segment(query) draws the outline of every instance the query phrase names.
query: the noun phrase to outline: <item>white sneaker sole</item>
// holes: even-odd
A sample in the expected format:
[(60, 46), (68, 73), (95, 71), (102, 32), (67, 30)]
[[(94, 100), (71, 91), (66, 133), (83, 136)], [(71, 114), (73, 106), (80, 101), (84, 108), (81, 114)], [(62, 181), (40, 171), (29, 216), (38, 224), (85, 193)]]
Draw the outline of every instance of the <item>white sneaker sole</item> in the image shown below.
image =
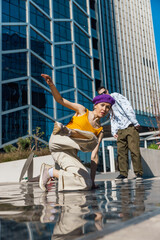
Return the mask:
[(142, 178), (138, 177), (140, 178), (136, 178), (136, 181), (142, 181), (144, 179)]
[(124, 179), (122, 181), (124, 182), (128, 182), (128, 178)]
[(124, 179), (115, 179), (116, 182), (128, 182), (128, 178)]
[(43, 191), (47, 191), (47, 188), (44, 186), (43, 181), (43, 173), (45, 168), (45, 164), (44, 162), (41, 166), (40, 173), (39, 186)]

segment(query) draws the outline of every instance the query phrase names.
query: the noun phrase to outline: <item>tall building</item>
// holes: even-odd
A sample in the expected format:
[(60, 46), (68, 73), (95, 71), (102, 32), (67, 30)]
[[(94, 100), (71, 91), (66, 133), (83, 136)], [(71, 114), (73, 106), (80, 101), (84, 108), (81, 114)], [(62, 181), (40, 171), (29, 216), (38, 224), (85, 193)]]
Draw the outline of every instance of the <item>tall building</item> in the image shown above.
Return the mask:
[(150, 1), (148, 0), (76, 0), (0, 0), (0, 44), (0, 148), (6, 145), (16, 143), (19, 137), (26, 137), (34, 134), (36, 127), (40, 127), (43, 132), (45, 133), (42, 140), (47, 142), (52, 131), (54, 120), (61, 121), (66, 124), (74, 113), (70, 110), (65, 108), (58, 104), (54, 101), (49, 88), (41, 76), (41, 73), (49, 74), (63, 97), (71, 101), (79, 102), (84, 105), (89, 109), (92, 109), (92, 99), (96, 94), (96, 90), (100, 85), (104, 85), (108, 88), (110, 92), (119, 92), (125, 95), (131, 102), (143, 126), (151, 126), (151, 123), (146, 121), (154, 115), (152, 98), (156, 97), (159, 104), (159, 78), (155, 46)]
[[(119, 87), (120, 91), (131, 103), (136, 112), (138, 120), (142, 126), (147, 126), (156, 125), (155, 120), (153, 117), (156, 113), (160, 115), (160, 92), (159, 75), (155, 43), (150, 0), (106, 0), (102, 1), (97, 1), (98, 5), (98, 17), (100, 24), (101, 35), (103, 39), (101, 42), (104, 61), (103, 68), (104, 66), (104, 82), (111, 93), (116, 89), (115, 85)], [(117, 65), (119, 65), (120, 75), (118, 79)], [(113, 76), (116, 71), (117, 73), (116, 77)], [(116, 79), (120, 81), (116, 83)]]

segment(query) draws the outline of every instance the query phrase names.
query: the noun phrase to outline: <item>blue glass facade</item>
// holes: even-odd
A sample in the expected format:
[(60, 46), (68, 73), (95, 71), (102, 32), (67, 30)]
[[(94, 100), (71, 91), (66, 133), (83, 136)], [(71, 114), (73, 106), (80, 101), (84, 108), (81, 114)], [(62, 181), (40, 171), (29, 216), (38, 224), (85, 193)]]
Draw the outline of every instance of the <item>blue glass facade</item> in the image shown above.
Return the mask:
[[(45, 134), (42, 139), (48, 142), (53, 126), (55, 119), (64, 123), (68, 123), (74, 112), (58, 104), (55, 104), (49, 88), (41, 76), (41, 73), (49, 74), (52, 78), (62, 96), (72, 101), (76, 101), (84, 104), (87, 108), (92, 109), (92, 99), (95, 95), (97, 82), (100, 81), (99, 54), (97, 45), (98, 41), (96, 30), (92, 37), (92, 23), (95, 16), (91, 17), (95, 10), (90, 11), (90, 1), (86, 0), (81, 1), (61, 0), (0, 0), (2, 18), (0, 24), (2, 36), (0, 44), (1, 71), (0, 80), (1, 99), (0, 118), (1, 127), (0, 144), (0, 148), (8, 144), (16, 143), (19, 137), (33, 135), (36, 127), (40, 127)], [(95, 81), (95, 75), (98, 76)]]
[(92, 109), (92, 99), (96, 93), (96, 89), (101, 85), (106, 86), (110, 92), (122, 92), (118, 50), (116, 33), (114, 8), (113, 5), (114, 1), (78, 0), (0, 0), (0, 14), (2, 17), (0, 20), (0, 32), (2, 36), (0, 39), (0, 104), (0, 148), (8, 144), (16, 143), (19, 137), (24, 136), (33, 135), (36, 127), (40, 127), (45, 134), (43, 139), (48, 142), (53, 126), (55, 120), (63, 122), (65, 124), (69, 122), (73, 112), (54, 102), (49, 87), (41, 77), (41, 73), (49, 74), (52, 78), (61, 95), (71, 101), (76, 101), (85, 105), (88, 109)]
[(115, 24), (116, 19), (115, 18), (114, 13), (114, 9), (112, 5), (114, 1), (109, 1), (103, 0), (105, 1), (98, 1), (98, 7), (97, 5), (99, 16), (99, 24), (101, 43), (101, 50), (103, 58), (102, 57), (103, 63), (103, 68), (104, 84), (111, 94), (112, 91), (113, 92), (121, 92), (121, 82), (120, 75), (119, 62), (118, 55), (117, 40)]

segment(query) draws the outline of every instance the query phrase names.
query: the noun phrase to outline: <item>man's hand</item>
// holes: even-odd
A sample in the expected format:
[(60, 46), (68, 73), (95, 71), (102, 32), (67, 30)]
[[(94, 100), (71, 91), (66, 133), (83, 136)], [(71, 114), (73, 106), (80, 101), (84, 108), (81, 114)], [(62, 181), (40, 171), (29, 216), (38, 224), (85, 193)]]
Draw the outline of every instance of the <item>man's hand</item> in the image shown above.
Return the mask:
[(138, 125), (134, 126), (136, 130), (139, 130), (140, 126), (141, 125)]
[(118, 134), (115, 134), (114, 137), (116, 140), (118, 138)]
[(41, 74), (41, 76), (45, 79), (46, 83), (50, 86), (54, 84), (53, 83), (52, 80), (50, 76), (46, 74)]
[(155, 143), (158, 145), (159, 145), (158, 148), (159, 150), (160, 148), (160, 142)]

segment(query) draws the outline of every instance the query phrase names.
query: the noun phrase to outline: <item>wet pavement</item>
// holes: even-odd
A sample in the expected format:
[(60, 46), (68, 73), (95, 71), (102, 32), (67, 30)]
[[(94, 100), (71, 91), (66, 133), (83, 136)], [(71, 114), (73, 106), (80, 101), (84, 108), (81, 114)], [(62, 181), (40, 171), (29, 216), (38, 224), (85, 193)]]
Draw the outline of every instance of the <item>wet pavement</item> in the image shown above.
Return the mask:
[(160, 212), (160, 178), (154, 178), (150, 179), (144, 179), (143, 181), (129, 180), (128, 183), (116, 183), (114, 180), (110, 181), (104, 181), (98, 182), (100, 188), (92, 191), (82, 191), (59, 193), (57, 191), (57, 182), (50, 183), (50, 188), (48, 193), (44, 193), (38, 188), (38, 183), (4, 184), (0, 184), (0, 240), (21, 239), (25, 240), (32, 239), (36, 240), (61, 239), (98, 239), (98, 233), (105, 231), (104, 235), (106, 236), (118, 230), (119, 226), (124, 227), (130, 222), (132, 224), (133, 220), (141, 217), (143, 222), (149, 215), (158, 211)]

